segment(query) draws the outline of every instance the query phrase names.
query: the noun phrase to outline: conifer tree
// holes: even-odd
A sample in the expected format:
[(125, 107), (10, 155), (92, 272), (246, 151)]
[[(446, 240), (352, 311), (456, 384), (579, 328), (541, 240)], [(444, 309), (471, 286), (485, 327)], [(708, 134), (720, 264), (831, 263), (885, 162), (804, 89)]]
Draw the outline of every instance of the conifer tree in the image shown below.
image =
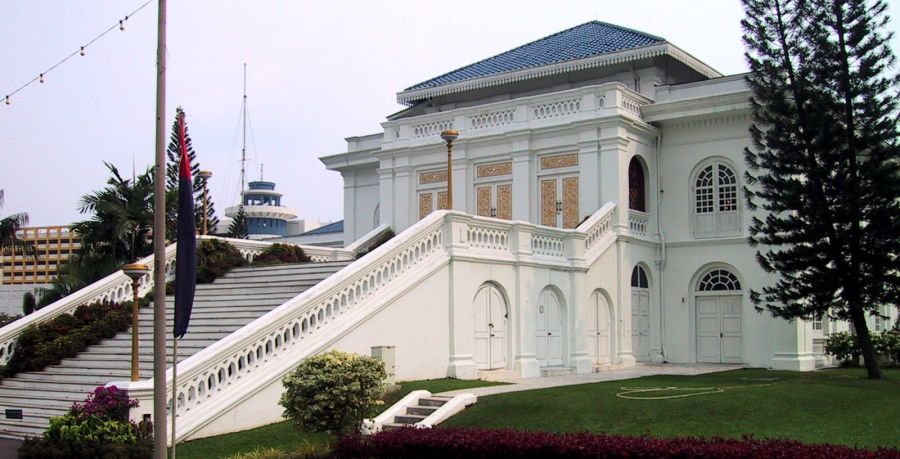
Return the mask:
[[(177, 210), (177, 199), (175, 199), (179, 182), (178, 175), (180, 159), (180, 140), (178, 124), (178, 116), (185, 112), (179, 106), (176, 110), (176, 116), (172, 126), (169, 144), (167, 148), (166, 186), (167, 194), (167, 201), (170, 199), (175, 200), (168, 206), (171, 210), (171, 214), (167, 216), (167, 233), (170, 237), (174, 235), (174, 223)], [(196, 153), (192, 147), (192, 142), (189, 134), (187, 121), (185, 121), (185, 141), (187, 152), (191, 165), (192, 180), (195, 203), (194, 207), (196, 227), (202, 229), (203, 221), (203, 188), (205, 179), (199, 176), (200, 166), (196, 159)], [(210, 194), (207, 195), (207, 218), (209, 234), (214, 234), (219, 221), (215, 214), (215, 208)]]
[(239, 204), (237, 213), (236, 213), (228, 229), (228, 237), (243, 239), (248, 239), (249, 235), (246, 215), (243, 204)]
[(745, 150), (748, 205), (765, 213), (752, 219), (749, 242), (758, 248), (757, 259), (764, 270), (778, 274), (776, 283), (750, 293), (758, 310), (768, 309), (773, 315), (790, 319), (830, 318), (850, 321), (856, 333), (870, 378), (882, 377), (866, 322), (866, 316), (879, 314), (878, 305), (895, 303), (900, 289), (900, 151), (897, 127), (898, 76), (893, 70), (894, 57), (888, 43), (892, 34), (884, 29), (888, 21), (884, 0), (742, 0), (746, 15), (742, 23), (750, 71), (747, 80), (752, 92), (753, 124), (751, 128), (752, 147)]

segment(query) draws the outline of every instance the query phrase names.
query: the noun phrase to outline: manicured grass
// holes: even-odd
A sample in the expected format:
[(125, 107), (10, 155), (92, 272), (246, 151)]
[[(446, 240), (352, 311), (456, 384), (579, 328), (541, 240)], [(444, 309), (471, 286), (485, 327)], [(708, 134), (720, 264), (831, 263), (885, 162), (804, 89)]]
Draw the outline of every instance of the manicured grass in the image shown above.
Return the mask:
[[(739, 438), (747, 433), (757, 438), (788, 438), (810, 443), (828, 443), (867, 447), (900, 447), (898, 424), (900, 417), (900, 369), (885, 369), (886, 380), (865, 380), (863, 369), (838, 369), (807, 373), (754, 370), (740, 370), (696, 376), (659, 376), (503, 394), (480, 398), (477, 404), (450, 419), (442, 425), (493, 428), (510, 428), (556, 432), (588, 432), (627, 435), (649, 435), (659, 437), (691, 436)], [(683, 388), (720, 387), (724, 392), (661, 400), (633, 400), (616, 397), (626, 387), (674, 387)], [(689, 392), (672, 390), (631, 395), (653, 397), (685, 394)]]
[[(177, 445), (177, 457), (183, 459), (203, 459), (228, 457), (240, 453), (245, 453), (253, 451), (260, 447), (267, 448), (276, 448), (289, 452), (297, 449), (307, 443), (325, 446), (337, 438), (333, 436), (302, 430), (288, 421), (250, 430), (192, 441)], [(388, 407), (413, 390), (428, 390), (433, 393), (475, 387), (504, 384), (478, 380), (470, 381), (451, 379), (443, 379), (402, 382), (400, 390), (385, 397), (385, 407)]]

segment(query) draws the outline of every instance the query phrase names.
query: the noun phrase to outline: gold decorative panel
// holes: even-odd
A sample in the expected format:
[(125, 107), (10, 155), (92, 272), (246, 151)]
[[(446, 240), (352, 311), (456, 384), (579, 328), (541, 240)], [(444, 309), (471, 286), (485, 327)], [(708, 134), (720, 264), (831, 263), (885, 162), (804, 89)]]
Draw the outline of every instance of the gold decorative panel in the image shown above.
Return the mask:
[(578, 165), (578, 155), (573, 153), (574, 154), (570, 154), (551, 156), (546, 156), (541, 158), (541, 169), (551, 169), (576, 166)]
[(491, 186), (476, 187), (476, 211), (477, 215), (487, 217), (491, 216), (491, 207), (492, 202), (491, 195)]
[(477, 170), (476, 174), (477, 178), (491, 177), (498, 176), (509, 175), (512, 173), (511, 166), (511, 162), (477, 166)]
[(542, 180), (540, 189), (541, 195), (541, 225), (555, 227), (557, 220), (556, 216), (557, 188), (557, 179), (550, 179), (548, 180)]
[(424, 193), (419, 193), (419, 220), (425, 217), (433, 211), (433, 198), (431, 192)]
[(508, 220), (512, 220), (512, 210), (511, 184), (504, 184), (496, 186), (497, 194), (497, 217), (503, 219)]
[(440, 170), (439, 171), (421, 172), (419, 175), (419, 184), (425, 184), (440, 183), (447, 182), (447, 170)]
[(449, 209), (449, 201), (448, 196), (449, 196), (447, 191), (439, 191), (437, 194), (438, 209)]
[(579, 224), (578, 213), (578, 177), (563, 178), (563, 228), (574, 228)]

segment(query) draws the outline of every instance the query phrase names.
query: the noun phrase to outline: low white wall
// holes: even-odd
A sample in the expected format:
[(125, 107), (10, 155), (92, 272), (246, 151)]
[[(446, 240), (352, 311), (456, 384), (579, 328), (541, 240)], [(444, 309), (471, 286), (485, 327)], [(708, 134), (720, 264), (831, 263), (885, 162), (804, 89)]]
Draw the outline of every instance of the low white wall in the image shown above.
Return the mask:
[(26, 292), (35, 292), (40, 288), (46, 288), (50, 284), (0, 284), (0, 313), (4, 313), (10, 315), (23, 315), (22, 305), (23, 297)]

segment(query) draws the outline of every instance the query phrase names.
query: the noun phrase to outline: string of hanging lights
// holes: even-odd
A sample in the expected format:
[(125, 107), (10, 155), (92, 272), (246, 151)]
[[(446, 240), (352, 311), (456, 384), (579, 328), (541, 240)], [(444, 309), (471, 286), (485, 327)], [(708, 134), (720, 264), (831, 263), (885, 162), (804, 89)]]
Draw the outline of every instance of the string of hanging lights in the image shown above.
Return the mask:
[(75, 51), (68, 55), (21, 86), (5, 95), (5, 105), (11, 105), (11, 98), (16, 94), (32, 84), (36, 82), (40, 83), (44, 83), (49, 73), (76, 55), (85, 56), (86, 54), (85, 50), (94, 43), (111, 31), (117, 28), (121, 31), (125, 31), (125, 23), (132, 17), (155, 0), (148, 0), (132, 12), (126, 15), (104, 31), (92, 39)]

